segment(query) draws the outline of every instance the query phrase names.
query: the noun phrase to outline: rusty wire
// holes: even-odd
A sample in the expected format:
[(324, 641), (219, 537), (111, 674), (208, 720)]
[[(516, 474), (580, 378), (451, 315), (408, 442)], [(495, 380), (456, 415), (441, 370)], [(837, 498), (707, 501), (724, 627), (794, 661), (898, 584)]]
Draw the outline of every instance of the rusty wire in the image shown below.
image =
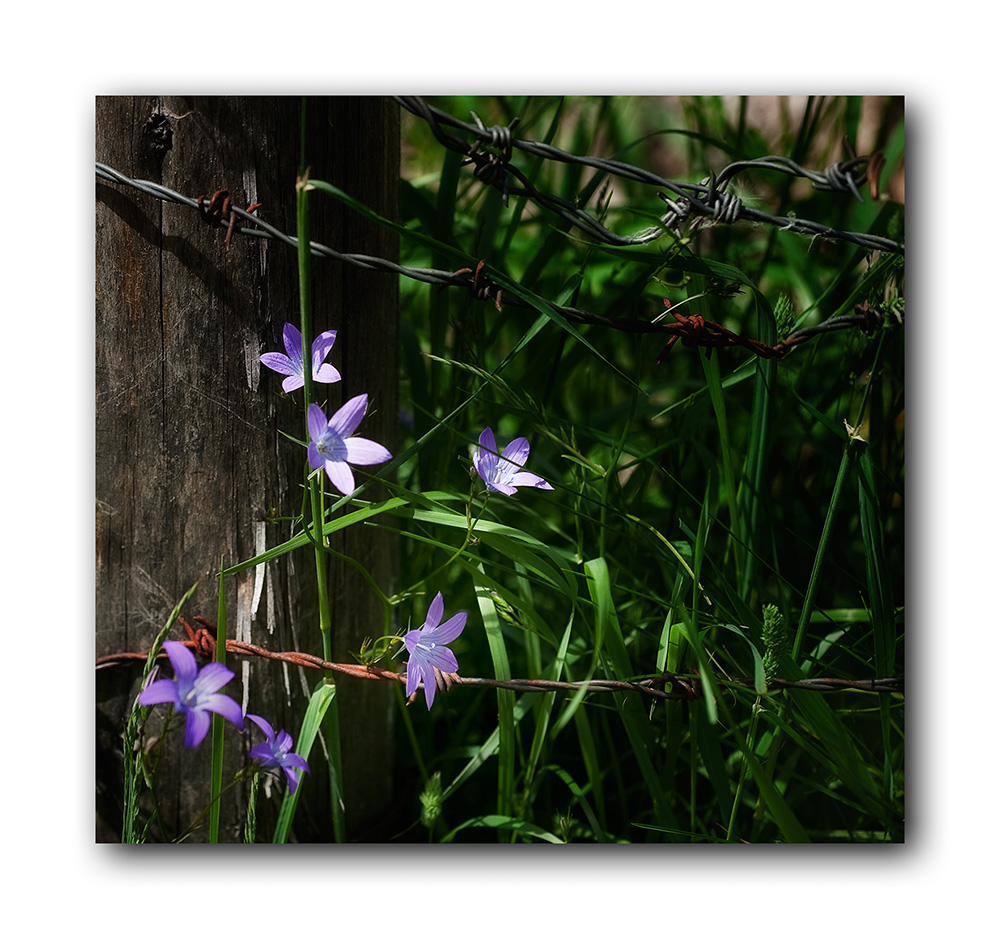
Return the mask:
[[(725, 188), (735, 176), (750, 169), (763, 169), (807, 179), (818, 189), (849, 193), (861, 201), (858, 185), (867, 180), (874, 198), (877, 194), (877, 172), (884, 164), (884, 155), (853, 156), (821, 171), (810, 170), (781, 155), (734, 162), (699, 184), (666, 179), (642, 168), (618, 160), (576, 155), (545, 143), (515, 139), (511, 133), (519, 119), (506, 126), (486, 127), (474, 112), (475, 124), (467, 124), (416, 96), (395, 96), (395, 100), (404, 108), (425, 121), (440, 144), (475, 163), (474, 176), (502, 191), (505, 206), (510, 194), (527, 197), (603, 243), (619, 246), (640, 245), (657, 240), (667, 231), (678, 232), (680, 224), (688, 220), (733, 224), (739, 221), (772, 225), (796, 233), (852, 243), (870, 250), (905, 254), (904, 244), (882, 236), (839, 230), (801, 217), (776, 217), (746, 205)], [(609, 230), (575, 203), (540, 191), (510, 160), (514, 149), (545, 159), (589, 166), (607, 174), (668, 190), (670, 195), (658, 191), (657, 196), (666, 203), (668, 210), (660, 219), (660, 225), (625, 237)], [(473, 140), (471, 144), (444, 129), (446, 125), (457, 129)], [(522, 183), (520, 188), (510, 186), (510, 175)], [(496, 152), (484, 153), (479, 147), (489, 146)]]
[[(546, 300), (549, 309), (570, 322), (602, 327), (630, 333), (660, 335), (668, 339), (664, 354), (678, 339), (686, 346), (702, 346), (706, 348), (740, 347), (760, 357), (780, 358), (797, 345), (822, 333), (858, 327), (869, 333), (884, 322), (884, 313), (874, 308), (858, 306), (855, 315), (834, 316), (819, 324), (799, 329), (774, 346), (739, 335), (699, 316), (687, 317), (675, 312), (673, 323), (629, 317), (609, 317), (573, 307), (561, 306)], [(488, 276), (484, 259), (473, 268), (464, 268), (454, 271), (408, 267), (379, 257), (341, 252), (316, 242), (310, 242), (312, 256), (335, 260), (368, 270), (394, 274), (442, 287), (457, 287), (467, 290), (475, 300), (492, 302), (500, 312), (504, 305), (525, 309), (535, 309), (534, 305), (517, 296)], [(207, 205), (204, 196), (194, 199), (151, 181), (132, 179), (104, 164), (96, 163), (96, 174), (98, 178), (130, 187), (161, 200), (190, 207), (213, 225), (225, 224), (227, 248), (233, 234), (273, 239), (297, 248), (297, 239), (251, 214), (260, 204), (244, 209), (232, 204), (225, 189), (215, 193)], [(253, 223), (253, 227), (236, 225), (237, 217)]]
[[(576, 682), (535, 679), (515, 679), (503, 680), (436, 673), (439, 690), (449, 691), (454, 687), (491, 687), (526, 693), (584, 690), (588, 693), (636, 692), (662, 700), (696, 700), (703, 697), (703, 686), (699, 675), (666, 674), (630, 681), (598, 679)], [(317, 656), (296, 651), (274, 652), (260, 646), (238, 640), (226, 640), (226, 653), (280, 660), (295, 666), (326, 670), (366, 680), (406, 682), (406, 675), (372, 665), (328, 662)], [(773, 679), (768, 683), (769, 691), (787, 688), (824, 692), (849, 690), (873, 693), (903, 693), (903, 678), (856, 680), (833, 678), (811, 678), (798, 680)], [(193, 628), (186, 618), (182, 616), (177, 619), (190, 637), (182, 643), (198, 655), (214, 660), (216, 649), (215, 625), (203, 617), (193, 617), (199, 628)], [(96, 658), (96, 669), (146, 660), (149, 651), (114, 653)], [(754, 682), (745, 678), (720, 682), (727, 686), (754, 688)], [(662, 686), (670, 684), (671, 690), (666, 692)]]

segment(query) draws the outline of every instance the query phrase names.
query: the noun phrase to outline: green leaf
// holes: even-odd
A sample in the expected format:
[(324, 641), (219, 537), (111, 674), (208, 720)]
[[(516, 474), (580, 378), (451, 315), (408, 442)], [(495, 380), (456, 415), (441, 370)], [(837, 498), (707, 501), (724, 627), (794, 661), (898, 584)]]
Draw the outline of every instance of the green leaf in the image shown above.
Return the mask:
[[(333, 702), (336, 694), (336, 685), (324, 679), (319, 683), (311, 696), (294, 751), (308, 761), (314, 741), (328, 709)], [(294, 793), (286, 792), (279, 813), (273, 843), (286, 843), (289, 834), (303, 784), (301, 779)], [(339, 811), (344, 812), (342, 803)]]
[(442, 838), (442, 843), (447, 843), (452, 841), (457, 833), (468, 828), (482, 827), (503, 830), (511, 830), (523, 835), (528, 835), (555, 844), (565, 844), (565, 841), (535, 824), (504, 815), (494, 814), (490, 815), (481, 815), (467, 820), (455, 828)]

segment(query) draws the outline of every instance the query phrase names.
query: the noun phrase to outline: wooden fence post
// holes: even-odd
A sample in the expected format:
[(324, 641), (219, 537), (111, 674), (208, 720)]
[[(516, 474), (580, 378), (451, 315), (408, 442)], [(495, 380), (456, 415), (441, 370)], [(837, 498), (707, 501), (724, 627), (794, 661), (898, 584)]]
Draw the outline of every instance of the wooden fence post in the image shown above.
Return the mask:
[[(300, 406), (279, 396), (281, 378), (258, 363), (263, 350), (283, 351), (282, 326), (299, 320), (295, 248), (263, 239), (235, 236), (227, 249), (224, 229), (212, 228), (193, 210), (98, 179), (96, 235), (96, 655), (147, 649), (174, 605), (194, 582), (200, 583), (184, 614), (216, 621), (219, 562), (229, 567), (289, 538), (290, 524), (259, 521), (269, 509), (287, 517), (300, 511), (304, 451), (278, 433), (304, 436)], [(295, 234), (295, 181), (299, 163), (301, 99), (293, 97), (99, 97), (96, 103), (96, 159), (131, 178), (151, 180), (194, 198), (226, 188), (237, 207), (261, 202), (260, 216), (283, 231)], [(367, 391), (371, 404), (360, 432), (395, 451), (397, 411), (398, 286), (395, 278), (320, 259), (314, 263), (314, 326), (339, 332), (330, 360), (342, 373), (343, 382), (323, 388), (330, 413), (349, 397)], [(396, 218), (399, 165), (399, 108), (386, 98), (310, 98), (306, 100), (306, 158), (312, 177), (333, 183), (386, 217)], [(316, 610), (314, 561), (310, 549), (226, 580), (229, 635), (275, 649), (322, 653)], [(349, 837), (378, 837), (378, 822), (391, 798), (393, 689), (387, 684), (342, 678), (338, 689)], [(121, 732), (142, 672), (138, 664), (97, 670), (97, 841), (120, 839), (122, 788)], [(296, 735), (309, 693), (321, 675), (271, 660), (229, 657), (237, 678), (225, 689), (275, 726)], [(383, 607), (350, 564), (331, 565), (335, 659), (348, 662), (364, 636), (381, 634)], [(160, 772), (161, 806), (168, 833), (179, 833), (207, 802), (209, 744), (184, 752), (174, 742)], [(335, 249), (396, 259), (396, 237), (315, 191), (311, 196), (312, 239)], [(334, 547), (362, 563), (386, 593), (396, 589), (396, 540), (382, 532), (351, 528)], [(323, 748), (316, 742), (296, 819), (295, 835), (301, 840), (331, 840)], [(236, 794), (224, 797), (221, 840), (235, 840), (246, 808)], [(227, 730), (227, 772), (238, 767), (258, 735)], [(276, 811), (262, 796), (258, 813)]]

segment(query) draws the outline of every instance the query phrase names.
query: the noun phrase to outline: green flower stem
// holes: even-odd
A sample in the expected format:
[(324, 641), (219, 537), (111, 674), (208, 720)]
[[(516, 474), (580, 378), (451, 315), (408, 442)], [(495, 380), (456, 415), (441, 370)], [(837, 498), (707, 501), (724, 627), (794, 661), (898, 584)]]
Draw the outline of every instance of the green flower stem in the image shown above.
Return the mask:
[(845, 449), (834, 486), (816, 553), (810, 578), (803, 603), (791, 653), (792, 659), (797, 665), (801, 664), (802, 649), (820, 581), (820, 574), (832, 531), (833, 524), (850, 466), (854, 458), (855, 449), (850, 441)]
[[(222, 778), (224, 754), (224, 730), (225, 720), (220, 714), (212, 714), (211, 800), (210, 805), (209, 843), (218, 843), (221, 807), (219, 799), (222, 792)], [(225, 595), (224, 558), (220, 558), (220, 566), (215, 660), (225, 666), (227, 637)]]
[[(296, 183), (297, 247), (304, 386), (304, 417), (306, 425), (306, 440), (309, 440), (308, 409), (314, 398), (311, 349), (312, 335), (312, 284), (308, 192), (313, 188), (309, 182), (307, 170), (303, 170)], [(327, 543), (323, 528), (325, 514), (322, 470), (309, 476), (311, 519), (316, 569), (320, 628), (325, 662), (333, 662), (332, 633), (332, 617), (327, 584), (328, 560), (326, 553)], [(336, 700), (334, 693), (323, 721), (327, 733), (329, 758), (331, 809), (335, 838), (339, 844), (345, 840), (345, 816), (341, 787), (342, 774), (339, 723)], [(332, 671), (328, 671), (324, 681), (335, 688)]]
[(638, 398), (637, 393), (633, 391), (628, 418), (624, 423), (620, 438), (612, 454), (604, 476), (601, 494), (600, 523), (598, 534), (598, 557), (604, 557), (606, 553), (606, 534), (608, 526), (608, 514), (610, 506), (611, 492), (612, 485), (618, 474), (618, 462), (624, 450), (628, 435), (633, 422)]
[(254, 763), (250, 766), (239, 770), (233, 779), (224, 788), (220, 787), (219, 793), (213, 793), (211, 802), (204, 808), (190, 825), (175, 839), (179, 844), (194, 832), (205, 815), (210, 812), (212, 817), (217, 816), (221, 796), (237, 785), (249, 775), (257, 776), (261, 768)]
[[(309, 440), (308, 421), (308, 409), (314, 398), (311, 349), (312, 335), (312, 286), (308, 192), (312, 188), (304, 172), (296, 181), (297, 246), (300, 308), (300, 328), (302, 345), (304, 388), (304, 418), (306, 425), (306, 439)], [(324, 506), (322, 473), (312, 474), (309, 482), (310, 502), (316, 565), (320, 626), (325, 661), (332, 661), (332, 625), (327, 582), (327, 561), (323, 549), (327, 543), (323, 532)]]
[[(332, 624), (331, 611), (328, 594), (327, 575), (326, 539), (323, 530), (323, 495), (322, 476), (310, 479), (310, 490), (312, 509), (314, 551), (315, 555), (320, 627), (323, 645), (324, 661), (333, 662), (332, 639)], [(332, 680), (332, 670), (327, 677)]]
[(470, 491), (470, 497), (466, 508), (467, 530), (466, 535), (462, 543), (445, 562), (410, 587), (386, 599), (391, 604), (396, 604), (413, 595), (419, 587), (447, 568), (462, 554), (472, 541), (473, 531), (485, 512), (491, 491), (486, 491), (482, 507), (474, 520), (471, 516), (471, 509), (475, 491), (474, 486)]
[[(730, 843), (733, 839), (737, 812), (741, 799), (749, 767), (745, 755), (741, 762), (741, 768), (736, 790), (733, 797), (731, 812), (726, 834), (726, 841)], [(753, 705), (750, 723), (746, 738), (747, 751), (752, 751), (756, 737), (760, 711), (762, 706), (759, 695)]]

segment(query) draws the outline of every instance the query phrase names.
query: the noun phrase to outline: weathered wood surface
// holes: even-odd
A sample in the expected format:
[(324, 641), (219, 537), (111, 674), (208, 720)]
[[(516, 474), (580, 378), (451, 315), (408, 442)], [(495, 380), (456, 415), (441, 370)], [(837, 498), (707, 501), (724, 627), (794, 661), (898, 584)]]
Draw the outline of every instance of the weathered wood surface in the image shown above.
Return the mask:
[[(196, 212), (99, 179), (97, 186), (96, 257), (96, 654), (146, 650), (180, 596), (197, 580), (199, 587), (184, 613), (216, 620), (219, 561), (229, 567), (287, 539), (291, 526), (257, 521), (260, 509), (299, 514), (304, 451), (279, 434), (305, 435), (298, 403), (279, 397), (281, 379), (258, 363), (261, 351), (283, 351), (282, 326), (299, 320), (295, 249), (262, 239), (235, 236), (227, 250), (223, 230), (208, 226)], [(301, 98), (101, 97), (96, 102), (96, 159), (131, 177), (155, 181), (193, 198), (225, 187), (238, 207), (261, 201), (260, 216), (284, 231), (295, 233), (294, 187), (299, 159)], [(339, 330), (331, 360), (344, 381), (325, 387), (328, 414), (355, 393), (368, 392), (371, 402), (361, 432), (394, 450), (397, 413), (398, 292), (395, 278), (319, 260), (314, 264), (314, 328)], [(330, 181), (387, 217), (395, 218), (399, 169), (399, 109), (385, 98), (309, 98), (306, 155), (313, 178)], [(314, 560), (309, 549), (227, 581), (229, 635), (276, 649), (322, 653), (316, 610)], [(391, 796), (392, 687), (346, 678), (338, 683), (349, 834), (360, 836), (376, 822)], [(118, 840), (121, 822), (121, 731), (142, 671), (136, 665), (97, 672), (97, 840)], [(229, 659), (238, 677), (225, 689), (250, 709), (296, 736), (307, 698), (319, 676), (269, 660)], [(363, 637), (380, 633), (383, 608), (350, 565), (331, 565), (335, 659), (346, 662)], [(209, 741), (195, 751), (172, 749), (162, 765), (161, 798), (167, 827), (178, 833), (206, 802)], [(311, 197), (312, 239), (338, 249), (396, 258), (396, 237), (315, 192)], [(395, 542), (383, 533), (352, 528), (333, 546), (363, 563), (386, 592), (395, 589)], [(298, 815), (297, 836), (326, 841), (331, 835), (323, 755), (317, 744)], [(261, 737), (227, 731), (227, 774)], [(230, 840), (244, 813), (241, 798), (224, 799), (222, 839)]]

